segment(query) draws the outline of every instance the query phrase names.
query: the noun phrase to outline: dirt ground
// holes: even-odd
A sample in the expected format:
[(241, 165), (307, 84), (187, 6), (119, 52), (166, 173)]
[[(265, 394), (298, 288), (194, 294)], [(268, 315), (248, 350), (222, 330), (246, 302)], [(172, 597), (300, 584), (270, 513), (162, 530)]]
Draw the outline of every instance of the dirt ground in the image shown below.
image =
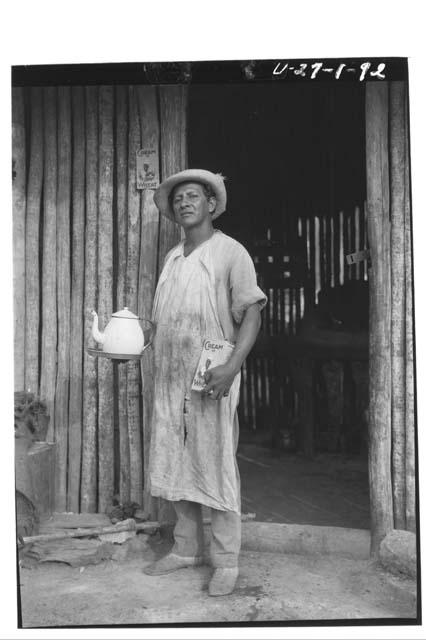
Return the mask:
[[(243, 550), (240, 557), (240, 575), (235, 592), (229, 597), (213, 598), (208, 596), (207, 587), (212, 570), (209, 566), (183, 570), (161, 577), (146, 576), (142, 570), (144, 565), (166, 553), (171, 544), (170, 538), (138, 534), (133, 540), (117, 548), (116, 560), (105, 560), (100, 564), (74, 568), (57, 562), (31, 563), (20, 570), (22, 624), (23, 628), (76, 626), (212, 623), (246, 623), (308, 621), (398, 619), (407, 622), (416, 619), (416, 583), (409, 579), (389, 574), (372, 561), (326, 555), (300, 555)], [(252, 444), (244, 444), (239, 447), (238, 460), (241, 475), (243, 512), (255, 513), (257, 521), (289, 524), (344, 527), (369, 530), (368, 477), (366, 459), (325, 454), (310, 459)]]
[(20, 581), (22, 624), (23, 628), (38, 627), (165, 624), (246, 622), (250, 624), (268, 621), (280, 621), (284, 624), (294, 621), (382, 619), (404, 619), (406, 623), (416, 617), (416, 585), (414, 581), (387, 573), (371, 562), (338, 557), (314, 555), (291, 555), (243, 551), (240, 560), (240, 575), (235, 592), (229, 596), (214, 598), (208, 596), (207, 587), (212, 569), (208, 566), (184, 569), (166, 576), (154, 577), (145, 575), (141, 569), (154, 558), (164, 554), (171, 542), (139, 534), (127, 547), (122, 546), (121, 559), (104, 561), (100, 564), (75, 568), (59, 563), (34, 564), (31, 568), (20, 568)]

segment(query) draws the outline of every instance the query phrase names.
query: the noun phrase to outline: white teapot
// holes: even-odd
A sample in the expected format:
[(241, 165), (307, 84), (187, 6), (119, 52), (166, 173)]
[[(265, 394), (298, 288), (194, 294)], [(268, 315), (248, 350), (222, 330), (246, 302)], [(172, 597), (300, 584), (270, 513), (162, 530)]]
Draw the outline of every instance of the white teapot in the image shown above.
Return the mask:
[(103, 333), (99, 331), (98, 322), (98, 316), (96, 312), (92, 311), (93, 318), (92, 333), (94, 340), (100, 344), (104, 352), (115, 354), (138, 355), (142, 353), (144, 346), (144, 334), (139, 322), (139, 318), (125, 307), (123, 309), (113, 314)]

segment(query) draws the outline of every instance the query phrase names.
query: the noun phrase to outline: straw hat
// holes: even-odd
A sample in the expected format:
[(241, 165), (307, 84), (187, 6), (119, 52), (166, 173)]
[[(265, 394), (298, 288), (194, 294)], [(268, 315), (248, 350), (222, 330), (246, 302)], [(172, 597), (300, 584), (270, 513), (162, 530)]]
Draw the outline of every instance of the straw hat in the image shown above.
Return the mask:
[(200, 169), (188, 169), (175, 174), (171, 176), (162, 182), (154, 193), (154, 202), (162, 214), (174, 220), (174, 214), (169, 202), (169, 196), (174, 187), (181, 183), (188, 182), (195, 182), (209, 185), (215, 193), (217, 203), (216, 208), (212, 216), (212, 221), (224, 212), (226, 208), (227, 195), (223, 177), (219, 174), (215, 174), (209, 171)]

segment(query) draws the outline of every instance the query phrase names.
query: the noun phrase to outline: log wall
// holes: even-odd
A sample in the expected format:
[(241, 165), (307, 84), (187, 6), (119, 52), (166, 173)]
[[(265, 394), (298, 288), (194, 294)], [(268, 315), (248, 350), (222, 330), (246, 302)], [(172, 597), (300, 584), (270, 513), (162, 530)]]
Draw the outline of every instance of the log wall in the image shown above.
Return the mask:
[[(86, 348), (96, 346), (91, 336), (92, 308), (98, 311), (101, 331), (113, 312), (126, 306), (149, 320), (157, 275), (165, 254), (181, 235), (173, 223), (161, 221), (153, 200), (153, 191), (136, 189), (136, 151), (143, 146), (158, 149), (163, 177), (186, 167), (186, 91), (181, 87), (90, 86), (13, 89), (13, 156), (15, 176), (13, 184), (15, 348), (15, 389), (36, 392), (47, 403), (50, 417), (48, 439), (56, 442), (55, 509), (87, 512), (104, 511), (116, 495), (122, 504), (131, 500), (143, 505), (145, 463), (148, 449), (152, 360), (148, 350), (142, 367), (147, 392), (142, 402), (141, 366), (134, 363), (116, 365), (89, 355)], [(160, 130), (165, 142), (160, 146)]]
[(377, 554), (382, 540), (392, 528), (416, 531), (416, 426), (414, 396), (414, 371), (411, 239), (412, 231), (409, 175), (408, 118), (407, 88), (404, 82), (370, 83), (366, 90), (366, 131), (368, 228), (371, 250), (370, 291), (370, 354), (369, 459), (372, 547), (372, 554)]
[(26, 198), (26, 155), (25, 132), (25, 116), (24, 93), (22, 89), (14, 89), (12, 95), (12, 154), (13, 188), (12, 192), (14, 217), (13, 218), (13, 240), (14, 248), (13, 277), (15, 330), (14, 335), (15, 387), (23, 388), (25, 379), (25, 327), (26, 323), (25, 312), (25, 260), (26, 238), (25, 230)]
[(366, 100), (367, 126), (366, 130), (367, 152), (367, 177), (368, 231), (371, 245), (370, 302), (370, 322), (369, 361), (370, 395), (369, 418), (369, 461), (372, 543), (372, 549), (377, 550), (379, 543), (393, 526), (391, 470), (391, 337), (390, 214), (388, 136), (388, 82), (379, 86), (371, 85), (367, 87)]

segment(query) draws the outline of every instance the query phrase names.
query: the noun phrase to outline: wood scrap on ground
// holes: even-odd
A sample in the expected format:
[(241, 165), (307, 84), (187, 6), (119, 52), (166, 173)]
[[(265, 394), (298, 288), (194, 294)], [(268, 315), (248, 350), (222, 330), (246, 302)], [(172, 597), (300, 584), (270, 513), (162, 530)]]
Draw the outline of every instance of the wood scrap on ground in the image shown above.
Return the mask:
[[(41, 523), (39, 535), (33, 535), (29, 532), (21, 537), (20, 566), (26, 568), (32, 568), (36, 562), (60, 562), (68, 564), (73, 567), (97, 564), (105, 560), (123, 561), (130, 549), (144, 548), (147, 544), (142, 541), (136, 542), (136, 523), (132, 518), (112, 526), (107, 514), (89, 514), (55, 513), (48, 519)], [(143, 539), (147, 536), (138, 536)]]
[[(64, 562), (73, 567), (99, 563), (107, 559), (120, 560), (126, 557), (127, 550), (117, 551), (117, 545), (127, 546), (123, 543), (130, 543), (137, 538), (137, 533), (154, 534), (162, 528), (173, 525), (170, 523), (162, 523), (155, 521), (137, 522), (132, 518), (112, 524), (106, 514), (88, 514), (56, 513), (41, 525), (39, 534), (23, 536), (22, 542), (26, 549), (25, 557), (41, 562)], [(241, 521), (253, 520), (256, 514), (250, 514), (241, 515)], [(203, 518), (203, 524), (210, 524), (210, 518)]]
[(98, 564), (105, 560), (112, 559), (114, 552), (114, 546), (112, 542), (104, 542), (94, 539), (77, 539), (75, 538), (50, 541), (42, 541), (34, 543), (27, 554), (40, 562), (60, 562), (68, 564), (73, 567), (84, 566), (92, 564)]
[(110, 533), (104, 533), (99, 535), (99, 540), (103, 541), (121, 545), (136, 536), (136, 530), (127, 530), (123, 531)]
[(98, 536), (102, 534), (112, 533), (114, 534), (123, 531), (132, 531), (136, 530), (136, 522), (132, 519), (128, 519), (128, 520), (120, 522), (114, 525), (80, 528), (71, 527), (59, 529), (51, 529), (49, 533), (44, 533), (34, 536), (28, 536), (23, 538), (24, 544), (43, 541), (46, 542), (68, 538), (77, 538)]
[[(163, 522), (153, 521), (137, 522), (132, 518), (111, 525), (107, 517), (105, 524), (104, 514), (58, 514), (50, 519), (40, 527), (40, 534), (35, 536), (28, 536), (22, 539), (25, 544), (43, 541), (51, 541), (66, 538), (92, 537), (107, 534), (115, 534), (126, 531), (142, 531), (148, 533), (153, 533), (160, 528), (169, 527), (174, 524), (170, 522)], [(242, 522), (255, 519), (255, 514), (250, 513), (241, 515)], [(203, 524), (210, 524), (211, 518), (203, 518)], [(95, 526), (90, 526), (89, 522), (96, 523)], [(90, 516), (99, 516), (92, 520)]]

